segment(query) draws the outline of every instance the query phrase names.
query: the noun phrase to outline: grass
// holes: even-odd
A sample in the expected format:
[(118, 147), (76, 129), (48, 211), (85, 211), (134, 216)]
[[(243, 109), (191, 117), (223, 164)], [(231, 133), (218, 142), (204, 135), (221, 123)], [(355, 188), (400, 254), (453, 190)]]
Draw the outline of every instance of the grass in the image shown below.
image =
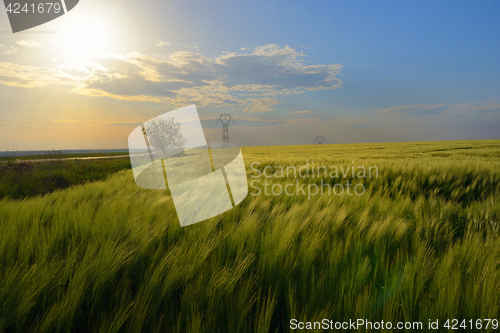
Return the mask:
[(58, 161), (40, 162), (36, 163), (19, 161), (0, 164), (0, 199), (4, 197), (9, 197), (15, 199), (19, 199), (41, 195), (53, 192), (58, 189), (63, 189), (71, 186), (99, 180), (103, 180), (112, 174), (125, 169), (130, 169), (130, 160), (127, 158), (120, 159)]
[[(439, 319), (441, 332), (446, 319), (498, 319), (500, 312), (500, 204), (500, 141), (413, 143), (242, 148), (249, 180), (254, 180), (266, 166), (301, 166), (312, 160), (317, 165), (336, 166), (361, 165), (378, 167), (378, 177), (328, 179), (331, 183), (350, 180), (365, 184), (365, 195), (292, 196), (249, 195), (240, 205), (218, 217), (184, 228), (180, 227), (169, 190), (145, 190), (135, 186), (131, 170), (123, 170), (105, 180), (75, 186), (39, 197), (0, 200), (0, 332), (288, 332), (291, 318), (306, 321), (364, 319), (372, 321), (422, 321), (425, 329), (428, 321)], [(284, 185), (295, 179), (273, 177), (267, 180), (272, 184)], [(298, 180), (307, 185), (320, 180), (313, 177)]]

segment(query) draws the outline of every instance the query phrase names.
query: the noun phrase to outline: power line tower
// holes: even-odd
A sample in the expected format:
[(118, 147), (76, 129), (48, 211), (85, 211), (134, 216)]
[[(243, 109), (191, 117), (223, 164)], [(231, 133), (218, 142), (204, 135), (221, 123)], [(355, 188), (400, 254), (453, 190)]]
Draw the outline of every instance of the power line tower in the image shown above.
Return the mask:
[(316, 141), (319, 143), (317, 144), (322, 144), (325, 139), (323, 136), (318, 136), (316, 139)]
[(234, 124), (235, 119), (229, 115), (231, 114), (221, 114), (221, 115), (216, 121), (217, 124), (220, 121), (223, 126), (222, 142), (224, 147), (228, 147), (229, 145), (229, 136), (228, 127), (231, 120), (232, 120)]

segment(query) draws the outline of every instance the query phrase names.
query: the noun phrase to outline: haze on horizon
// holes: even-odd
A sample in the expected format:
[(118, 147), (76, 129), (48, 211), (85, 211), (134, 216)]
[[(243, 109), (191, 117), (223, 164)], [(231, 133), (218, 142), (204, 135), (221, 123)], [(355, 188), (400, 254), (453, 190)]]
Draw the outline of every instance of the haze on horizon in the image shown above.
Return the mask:
[(483, 139), (500, 139), (500, 31), (498, 22), (500, 3), (495, 1), (472, 2), (468, 1), (416, 2), (390, 1), (351, 2), (253, 1), (249, 3), (185, 1), (112, 1), (82, 0), (74, 9), (58, 19), (21, 33), (11, 34), (4, 6), (0, 10), (0, 150), (91, 149), (126, 148), (128, 135), (137, 125), (157, 115), (188, 105), (196, 104), (208, 141), (219, 141), (222, 130), (214, 121), (222, 113), (230, 113), (237, 121), (230, 126), (230, 140), (241, 146), (300, 144), (314, 144), (318, 135), (326, 137), (325, 143), (384, 142)]

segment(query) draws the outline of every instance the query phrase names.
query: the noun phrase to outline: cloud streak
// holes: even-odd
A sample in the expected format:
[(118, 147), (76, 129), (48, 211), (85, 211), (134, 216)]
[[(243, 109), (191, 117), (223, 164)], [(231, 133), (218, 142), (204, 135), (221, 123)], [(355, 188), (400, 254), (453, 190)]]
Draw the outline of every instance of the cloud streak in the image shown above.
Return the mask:
[(156, 47), (167, 46), (171, 44), (169, 42), (165, 42), (161, 40), (158, 40), (156, 44), (155, 45)]
[(500, 103), (498, 103), (497, 99), (491, 99), (487, 101), (478, 103), (466, 103), (448, 104), (446, 103), (434, 104), (402, 105), (374, 111), (371, 113), (389, 116), (402, 116), (406, 115), (417, 116), (442, 115), (465, 114), (475, 114), (489, 112), (500, 112)]
[(37, 42), (29, 40), (22, 40), (15, 42), (19, 45), (25, 47), (39, 47), (43, 44), (41, 42)]
[(480, 119), (484, 121), (500, 121), (500, 104), (496, 98), (487, 101), (476, 103), (463, 103), (449, 104), (445, 103), (433, 104), (400, 105), (393, 107), (372, 111), (373, 116), (369, 117), (359, 117), (341, 118), (339, 115), (337, 120), (327, 124), (330, 126), (350, 126), (355, 127), (372, 125), (376, 123), (387, 122), (398, 119), (408, 121), (419, 121), (432, 117), (439, 117), (443, 119), (452, 119), (453, 116), (460, 117), (458, 116)]
[(73, 77), (68, 73), (61, 72), (57, 70), (43, 67), (36, 67), (3, 62), (0, 62), (0, 83), (9, 86), (28, 88), (37, 88), (51, 86), (75, 86), (78, 79)]
[(6, 46), (2, 44), (0, 44), (0, 54), (7, 55), (14, 53), (16, 53), (18, 51), (15, 47), (11, 46)]

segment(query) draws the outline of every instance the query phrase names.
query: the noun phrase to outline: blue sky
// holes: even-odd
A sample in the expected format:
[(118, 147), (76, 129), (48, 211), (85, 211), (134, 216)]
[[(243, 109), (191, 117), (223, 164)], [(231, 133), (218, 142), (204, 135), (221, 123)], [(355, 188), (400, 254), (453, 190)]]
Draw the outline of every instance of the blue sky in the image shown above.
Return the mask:
[(419, 1), (263, 1), (241, 2), (219, 1), (150, 1), (146, 2), (82, 0), (71, 12), (56, 20), (22, 33), (11, 34), (4, 8), (0, 12), (0, 105), (0, 150), (16, 149), (126, 148), (128, 134), (137, 124), (157, 115), (193, 103), (197, 105), (208, 140), (218, 140), (222, 130), (214, 122), (220, 113), (231, 113), (237, 123), (230, 128), (231, 140), (240, 145), (313, 144), (317, 135), (325, 136), (327, 143), (479, 139), (500, 139), (500, 31), (499, 27), (500, 3), (493, 1)]

